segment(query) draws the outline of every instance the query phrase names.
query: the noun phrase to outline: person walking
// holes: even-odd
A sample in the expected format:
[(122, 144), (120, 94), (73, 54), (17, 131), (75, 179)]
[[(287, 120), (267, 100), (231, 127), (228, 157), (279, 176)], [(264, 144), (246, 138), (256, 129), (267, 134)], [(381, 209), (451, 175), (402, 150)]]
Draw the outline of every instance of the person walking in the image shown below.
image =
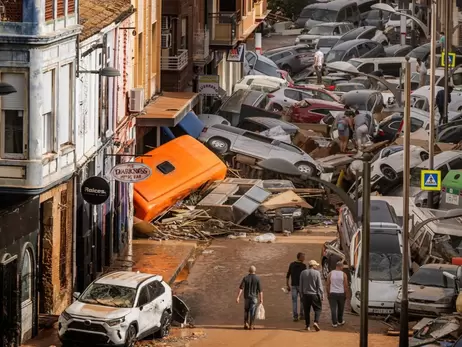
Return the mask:
[(421, 58), (417, 58), (417, 62), (416, 69), (417, 73), (419, 73), (419, 87), (422, 87), (426, 85), (427, 68), (426, 67), (424, 62), (422, 62)]
[(340, 144), (340, 151), (344, 154), (347, 150), (348, 144), (350, 137), (350, 129), (354, 127), (352, 119), (354, 115), (354, 111), (350, 110), (346, 110), (343, 114), (341, 113), (336, 116), (336, 121), (339, 138)]
[(240, 297), (244, 291), (245, 306), (244, 304), (244, 329), (254, 329), (254, 324), (256, 309), (258, 301), (258, 296), (260, 300), (260, 304), (263, 304), (263, 293), (259, 277), (256, 274), (256, 267), (252, 265), (249, 269), (249, 274), (243, 278), (239, 287), (239, 292), (236, 301), (238, 304), (240, 301)]
[[(287, 289), (291, 294), (292, 298), (293, 316), (293, 321), (295, 322), (304, 318), (303, 311), (303, 304), (302, 295), (300, 291), (299, 285), (300, 277), (301, 272), (306, 269), (306, 264), (304, 264), (305, 258), (305, 253), (297, 253), (297, 260), (291, 263), (288, 270), (286, 277), (287, 285)], [(298, 300), (300, 297), (300, 314), (298, 314)], [(289, 278), (291, 283), (289, 285)]]
[(335, 328), (345, 324), (343, 317), (348, 286), (348, 282), (347, 275), (343, 271), (343, 261), (336, 262), (336, 269), (330, 272), (327, 278), (327, 282), (326, 286), (331, 313), (332, 325)]
[(319, 321), (322, 309), (322, 301), (324, 292), (320, 272), (316, 268), (320, 265), (315, 260), (311, 260), (308, 264), (308, 269), (302, 271), (300, 275), (300, 290), (303, 295), (304, 312), (305, 316), (306, 330), (310, 331), (310, 312), (312, 307), (314, 311), (314, 321), (313, 326), (316, 331), (320, 331)]
[(355, 131), (356, 138), (358, 151), (362, 151), (368, 141), (368, 137), (367, 136), (369, 132), (369, 120), (366, 114), (364, 113), (360, 113), (355, 115), (354, 119)]
[(322, 78), (324, 62), (324, 53), (319, 49), (315, 52), (314, 57), (314, 63), (313, 65), (316, 73), (317, 79), (317, 84), (320, 85), (322, 84)]
[(449, 86), (447, 90), (443, 89), (442, 89), (437, 93), (436, 98), (436, 105), (438, 109), (440, 116), (439, 121), (439, 125), (444, 124), (446, 124), (448, 120), (447, 118), (447, 114), (444, 113), (445, 105), (445, 92), (446, 92), (447, 92), (447, 96), (448, 106), (451, 102), (451, 94), (453, 90), (453, 86)]

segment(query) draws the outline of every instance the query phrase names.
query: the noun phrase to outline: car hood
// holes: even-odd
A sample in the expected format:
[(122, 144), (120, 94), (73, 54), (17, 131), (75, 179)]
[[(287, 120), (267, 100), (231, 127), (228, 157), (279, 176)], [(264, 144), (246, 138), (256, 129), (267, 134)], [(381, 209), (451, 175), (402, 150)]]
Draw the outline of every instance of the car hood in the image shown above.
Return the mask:
[(305, 30), (309, 30), (313, 28), (315, 26), (324, 22), (315, 20), (311, 19), (308, 19), (305, 23), (305, 27), (304, 25)]
[(313, 40), (318, 39), (322, 36), (321, 35), (309, 34), (305, 34), (303, 35), (299, 35), (297, 38), (301, 40)]
[(421, 286), (417, 285), (409, 284), (409, 295), (408, 293), (409, 300), (417, 300), (436, 301), (445, 297), (453, 296), (455, 290), (451, 288), (445, 288), (425, 286)]
[(78, 301), (77, 300), (66, 309), (67, 313), (73, 316), (79, 316), (79, 317), (91, 319), (91, 318), (107, 320), (123, 317), (130, 313), (132, 309), (130, 308), (108, 307), (110, 306), (98, 305), (85, 303)]
[(395, 302), (397, 298), (399, 290), (401, 286), (401, 281), (390, 282), (378, 281), (369, 281), (369, 302)]

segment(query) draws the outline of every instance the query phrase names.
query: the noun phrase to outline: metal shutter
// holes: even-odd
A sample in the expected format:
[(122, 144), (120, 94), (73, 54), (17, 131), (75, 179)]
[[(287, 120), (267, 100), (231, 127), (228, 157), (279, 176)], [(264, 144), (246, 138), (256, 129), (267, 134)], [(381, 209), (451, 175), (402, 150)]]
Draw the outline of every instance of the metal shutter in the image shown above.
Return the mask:
[(11, 110), (24, 110), (27, 102), (26, 97), (26, 75), (23, 73), (2, 73), (1, 76), (2, 82), (4, 82), (13, 85), (18, 92), (3, 96), (2, 95), (1, 101), (2, 109)]

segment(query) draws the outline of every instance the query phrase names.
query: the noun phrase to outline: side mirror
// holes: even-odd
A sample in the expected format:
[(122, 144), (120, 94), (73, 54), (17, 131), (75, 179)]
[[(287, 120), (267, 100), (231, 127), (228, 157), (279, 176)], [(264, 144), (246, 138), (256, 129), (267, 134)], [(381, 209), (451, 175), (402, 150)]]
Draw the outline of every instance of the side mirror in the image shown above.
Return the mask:
[(74, 292), (73, 294), (73, 298), (77, 300), (79, 297), (81, 293), (79, 292)]
[(457, 277), (454, 275), (445, 271), (443, 271), (443, 275), (448, 278), (454, 280), (456, 280)]
[(141, 306), (139, 308), (141, 312), (143, 310), (143, 306)]

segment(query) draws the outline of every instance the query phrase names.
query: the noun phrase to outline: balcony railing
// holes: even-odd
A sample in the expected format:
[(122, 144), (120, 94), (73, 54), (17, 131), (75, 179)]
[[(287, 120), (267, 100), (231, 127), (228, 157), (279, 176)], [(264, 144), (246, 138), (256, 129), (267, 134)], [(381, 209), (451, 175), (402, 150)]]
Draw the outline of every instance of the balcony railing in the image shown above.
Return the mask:
[(178, 50), (178, 55), (174, 56), (161, 56), (161, 70), (180, 71), (184, 69), (188, 64), (188, 50)]
[(234, 45), (239, 39), (242, 34), (241, 15), (240, 10), (235, 12), (229, 12), (209, 13), (209, 23), (211, 23), (211, 30), (210, 43), (214, 45)]
[(261, 0), (256, 3), (255, 4), (255, 14), (257, 18), (258, 19), (265, 16), (267, 11), (267, 0)]
[(193, 59), (195, 62), (199, 62), (204, 61), (209, 57), (210, 43), (210, 37), (209, 30), (207, 29), (205, 30), (198, 30), (198, 31), (194, 33), (194, 44)]

